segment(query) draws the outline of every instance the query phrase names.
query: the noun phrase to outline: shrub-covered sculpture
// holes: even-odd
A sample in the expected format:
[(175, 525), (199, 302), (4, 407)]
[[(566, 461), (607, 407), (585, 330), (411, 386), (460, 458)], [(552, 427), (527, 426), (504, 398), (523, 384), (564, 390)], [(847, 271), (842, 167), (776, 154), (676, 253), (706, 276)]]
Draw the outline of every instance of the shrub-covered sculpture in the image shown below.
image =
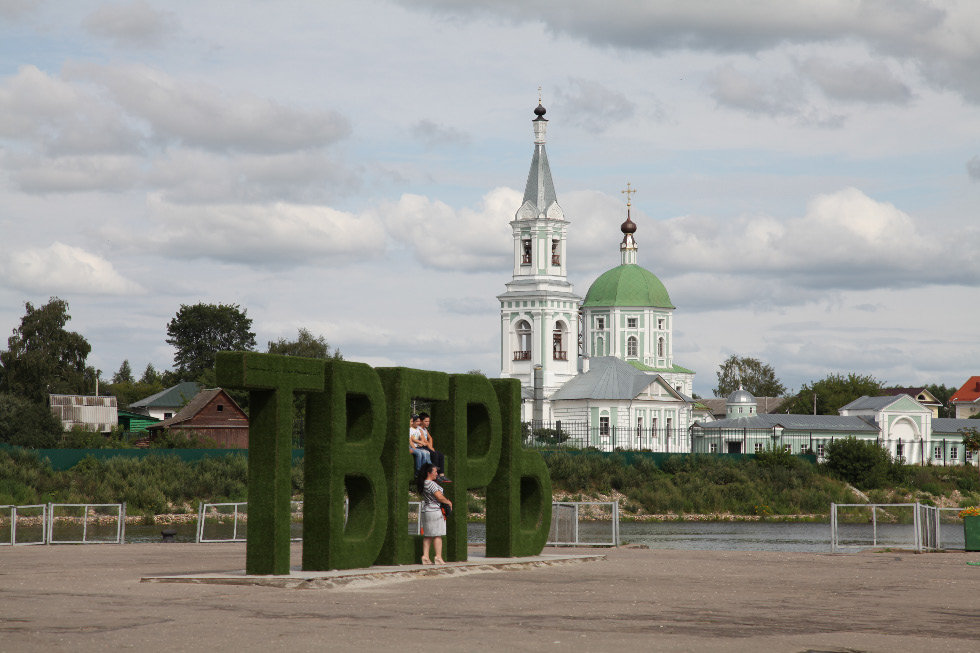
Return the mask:
[[(425, 398), (433, 403), (433, 427), (438, 446), (447, 455), (447, 473), (454, 479), (445, 492), (459, 506), (448, 523), (446, 560), (456, 561), (467, 559), (465, 490), (487, 486), (487, 556), (499, 557), (537, 555), (545, 544), (551, 520), (551, 487), (546, 464), (539, 454), (521, 449), (520, 383), (513, 379), (490, 380), (478, 375), (455, 375), (402, 368), (373, 369), (363, 364), (244, 352), (219, 352), (216, 363), (218, 385), (250, 391), (249, 520), (246, 554), (247, 574), (289, 574), (290, 458), (293, 394), (306, 394), (306, 429), (303, 570), (345, 569), (381, 564), (409, 564), (419, 562), (419, 536), (408, 536), (407, 514), (408, 488), (413, 468), (407, 433), (411, 398)], [(344, 492), (350, 500), (345, 524)]]

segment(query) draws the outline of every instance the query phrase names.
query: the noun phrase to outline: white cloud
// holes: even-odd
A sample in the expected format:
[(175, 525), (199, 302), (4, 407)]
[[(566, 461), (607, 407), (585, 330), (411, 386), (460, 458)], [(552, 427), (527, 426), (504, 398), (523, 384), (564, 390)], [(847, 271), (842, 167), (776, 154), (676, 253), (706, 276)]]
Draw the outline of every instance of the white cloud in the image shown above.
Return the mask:
[(470, 143), (471, 139), (468, 133), (455, 127), (438, 124), (428, 119), (424, 119), (415, 123), (411, 129), (413, 136), (421, 142), (428, 148), (438, 147), (448, 145), (465, 145)]
[(0, 136), (16, 142), (28, 143), (39, 151), (52, 155), (66, 154), (131, 152), (136, 148), (140, 135), (119, 108), (98, 95), (91, 87), (76, 84), (51, 76), (32, 65), (24, 65), (13, 75), (0, 82)]
[(0, 264), (0, 274), (5, 284), (24, 291), (55, 294), (62, 293), (121, 295), (137, 293), (142, 291), (139, 285), (122, 277), (106, 259), (77, 247), (56, 242), (46, 248), (33, 248), (7, 252)]
[(139, 1), (126, 4), (113, 3), (100, 6), (85, 19), (83, 25), (92, 34), (110, 40), (119, 46), (143, 48), (159, 47), (166, 39), (178, 31), (179, 24), (174, 12), (158, 10), (146, 2)]
[(510, 188), (497, 188), (484, 195), (480, 207), (455, 209), (444, 202), (413, 194), (404, 194), (397, 202), (384, 204), (377, 210), (393, 240), (409, 246), (422, 264), (428, 267), (468, 271), (508, 269), (512, 262), (512, 233), (509, 225), (521, 203), (522, 194)]
[(82, 79), (104, 86), (116, 102), (130, 114), (149, 123), (156, 138), (164, 141), (219, 151), (238, 151), (262, 153), (274, 153), (329, 145), (348, 135), (350, 128), (344, 116), (329, 110), (289, 107), (274, 101), (246, 94), (230, 94), (210, 85), (176, 78), (158, 70), (143, 66), (102, 66), (90, 64), (74, 64), (65, 68), (69, 77)]
[(141, 180), (141, 160), (132, 156), (91, 155), (87, 156), (66, 156), (47, 158), (36, 156), (10, 156), (0, 157), (0, 162), (9, 169), (11, 177), (24, 192), (41, 194), (88, 191), (92, 190), (111, 191), (122, 191), (138, 185)]
[(601, 133), (618, 122), (626, 121), (633, 117), (637, 106), (623, 93), (609, 88), (597, 81), (571, 77), (567, 87), (557, 87), (556, 98), (563, 106), (563, 110), (571, 119), (574, 124), (579, 124), (588, 131), (595, 133)]
[(245, 265), (276, 267), (294, 267), (300, 265), (330, 267), (379, 257), (385, 251), (385, 235), (377, 218), (368, 214), (358, 216), (322, 206), (284, 203), (187, 205), (168, 203), (157, 194), (149, 197), (149, 215), (158, 224), (156, 236), (150, 239), (159, 246), (161, 256), (177, 259), (208, 259)]
[(840, 63), (821, 58), (810, 58), (797, 64), (799, 71), (814, 82), (826, 96), (839, 100), (874, 103), (907, 104), (912, 96), (910, 88), (896, 77), (888, 66), (881, 62), (849, 63)]

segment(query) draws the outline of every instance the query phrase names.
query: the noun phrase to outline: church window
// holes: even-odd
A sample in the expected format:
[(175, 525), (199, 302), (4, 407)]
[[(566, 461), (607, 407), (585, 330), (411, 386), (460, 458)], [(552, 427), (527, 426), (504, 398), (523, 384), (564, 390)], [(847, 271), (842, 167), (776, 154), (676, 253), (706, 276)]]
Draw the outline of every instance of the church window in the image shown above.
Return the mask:
[(599, 330), (604, 330), (605, 328), (605, 318), (603, 317), (596, 317), (596, 329)]
[(792, 451), (792, 445), (790, 444), (785, 444), (784, 447), (784, 452), (787, 453), (791, 453)]
[(658, 356), (664, 356), (665, 348), (665, 341), (663, 337), (662, 337), (658, 339)]
[(636, 337), (630, 336), (627, 340), (627, 356), (637, 356), (638, 342)]
[(665, 326), (665, 320), (662, 318), (658, 318), (657, 323), (657, 329), (660, 330), (664, 330)]
[(817, 455), (822, 458), (824, 457), (825, 449), (825, 445), (823, 444), (818, 444), (817, 447)]
[(559, 249), (560, 241), (556, 239), (552, 240), (552, 265), (556, 266), (560, 265), (560, 251)]
[(531, 328), (527, 321), (523, 320), (516, 325), (517, 347), (514, 353), (514, 360), (531, 360)]
[(943, 455), (942, 446), (938, 446), (934, 448), (934, 458), (937, 459), (942, 459)]
[(973, 453), (971, 450), (967, 449), (965, 452), (965, 460), (968, 461), (972, 461), (973, 459)]
[(522, 265), (531, 265), (532, 251), (532, 241), (529, 239), (522, 239)]
[(953, 445), (950, 449), (950, 457), (949, 455), (950, 460), (957, 460), (958, 458), (958, 447)]
[(743, 413), (743, 407), (739, 406), (741, 407), (738, 407), (738, 412), (739, 414)]
[(608, 437), (610, 433), (610, 418), (607, 416), (601, 416), (599, 419), (599, 430), (600, 436)]
[(763, 451), (763, 445), (761, 442), (758, 442), (754, 443), (754, 451), (755, 453), (759, 453)]
[(634, 317), (628, 317), (627, 320), (627, 328), (637, 328), (638, 324), (638, 318)]
[(709, 448), (709, 452), (713, 454), (718, 452), (718, 444), (716, 443), (710, 443)]
[(564, 325), (561, 321), (557, 321), (553, 333), (553, 360), (567, 360), (566, 338)]

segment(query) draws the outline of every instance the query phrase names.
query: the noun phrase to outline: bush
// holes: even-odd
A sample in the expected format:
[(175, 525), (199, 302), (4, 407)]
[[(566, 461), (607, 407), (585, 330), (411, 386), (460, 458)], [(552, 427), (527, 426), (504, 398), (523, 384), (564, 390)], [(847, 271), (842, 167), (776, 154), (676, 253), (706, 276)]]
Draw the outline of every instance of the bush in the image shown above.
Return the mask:
[(892, 470), (892, 461), (889, 451), (878, 446), (875, 442), (860, 440), (852, 436), (847, 438), (835, 440), (826, 446), (826, 467), (836, 477), (861, 489), (873, 489), (881, 487), (888, 481)]

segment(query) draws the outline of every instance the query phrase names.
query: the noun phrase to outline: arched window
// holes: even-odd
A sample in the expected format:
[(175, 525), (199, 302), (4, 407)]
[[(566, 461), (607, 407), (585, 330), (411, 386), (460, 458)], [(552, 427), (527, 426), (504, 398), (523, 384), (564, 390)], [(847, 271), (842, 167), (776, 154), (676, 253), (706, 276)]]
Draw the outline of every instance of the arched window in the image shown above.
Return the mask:
[(553, 333), (553, 360), (567, 360), (567, 328), (562, 321), (556, 321)]
[(557, 238), (552, 241), (552, 265), (559, 266), (561, 262), (560, 259), (560, 250), (559, 248), (560, 242)]
[(514, 360), (531, 360), (531, 327), (527, 321), (521, 320), (516, 326), (517, 346), (514, 355)]
[(635, 336), (631, 336), (627, 338), (627, 356), (635, 357), (638, 353), (638, 341)]
[(658, 340), (658, 356), (665, 356), (665, 340), (662, 336)]

